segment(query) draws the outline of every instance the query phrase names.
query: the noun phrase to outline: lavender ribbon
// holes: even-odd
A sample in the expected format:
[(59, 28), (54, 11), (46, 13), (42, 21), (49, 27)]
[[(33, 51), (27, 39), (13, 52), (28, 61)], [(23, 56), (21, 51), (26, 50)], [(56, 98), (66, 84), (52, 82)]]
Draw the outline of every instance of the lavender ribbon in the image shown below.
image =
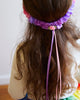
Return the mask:
[(48, 63), (47, 72), (46, 85), (46, 100), (49, 100), (48, 91), (48, 86), (49, 74), (50, 64), (52, 51), (54, 39), (55, 37), (55, 41), (56, 51), (57, 58), (58, 72), (57, 82), (56, 89), (56, 100), (57, 100), (57, 96), (58, 86), (58, 82), (60, 78), (60, 95), (61, 93), (61, 72), (59, 58), (58, 49), (56, 36), (55, 31), (54, 29), (52, 32), (52, 36), (51, 47), (49, 55)]
[(53, 30), (52, 32), (52, 39), (50, 52), (48, 62), (47, 72), (46, 85), (46, 100), (49, 100), (48, 91), (48, 86), (49, 74), (50, 64), (52, 51), (53, 44), (55, 32)]
[(61, 74), (60, 63), (59, 56), (57, 43), (56, 34), (55, 35), (55, 41), (56, 51), (57, 59), (58, 71), (57, 81), (56, 90), (56, 100), (57, 100), (57, 96), (58, 86), (59, 78), (60, 80), (60, 92), (59, 97), (61, 94), (61, 89), (62, 91), (61, 82), (62, 84), (61, 79)]

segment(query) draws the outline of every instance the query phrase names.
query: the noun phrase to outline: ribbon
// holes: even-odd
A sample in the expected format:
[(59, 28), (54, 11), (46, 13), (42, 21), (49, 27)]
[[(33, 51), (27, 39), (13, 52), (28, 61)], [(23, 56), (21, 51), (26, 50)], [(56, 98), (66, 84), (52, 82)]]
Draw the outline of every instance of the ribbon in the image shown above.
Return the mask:
[(56, 51), (57, 60), (58, 72), (57, 80), (56, 91), (56, 100), (57, 100), (57, 98), (58, 92), (57, 94), (58, 88), (58, 83), (60, 79), (60, 95), (61, 93), (61, 73), (60, 64), (58, 50), (57, 41), (55, 32), (55, 28), (53, 31), (52, 29), (52, 38), (50, 51), (49, 56), (47, 68), (47, 72), (46, 85), (46, 100), (49, 100), (48, 90), (48, 86), (49, 74), (50, 64), (52, 51), (54, 39), (55, 37), (55, 41)]

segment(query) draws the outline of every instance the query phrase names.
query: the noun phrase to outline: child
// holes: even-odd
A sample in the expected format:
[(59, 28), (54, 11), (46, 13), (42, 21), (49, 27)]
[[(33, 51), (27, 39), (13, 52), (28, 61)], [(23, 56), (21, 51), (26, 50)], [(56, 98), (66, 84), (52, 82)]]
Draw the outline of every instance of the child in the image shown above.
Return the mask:
[(28, 99), (35, 100), (80, 100), (80, 96), (78, 83), (80, 82), (79, 75), (80, 77), (79, 71), (80, 59), (79, 61), (80, 53), (80, 45), (77, 41), (80, 37), (80, 32), (74, 23), (71, 22), (70, 16), (72, 13), (73, 7), (74, 9), (75, 0), (23, 0), (23, 9), (24, 13), (28, 19), (28, 29), (25, 35), (25, 40), (19, 44), (17, 48), (16, 49), (13, 60), (10, 82), (8, 89), (9, 94), (15, 99), (18, 100), (30, 100)]

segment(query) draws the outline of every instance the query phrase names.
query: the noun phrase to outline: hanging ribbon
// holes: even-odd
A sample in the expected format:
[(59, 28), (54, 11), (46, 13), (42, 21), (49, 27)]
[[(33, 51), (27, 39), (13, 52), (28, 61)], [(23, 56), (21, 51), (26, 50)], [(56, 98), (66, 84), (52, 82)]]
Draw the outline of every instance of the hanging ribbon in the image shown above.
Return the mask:
[(56, 91), (56, 100), (57, 100), (57, 96), (58, 86), (59, 79), (60, 81), (60, 93), (58, 94), (61, 94), (61, 73), (60, 64), (59, 55), (57, 43), (56, 34), (55, 35), (55, 40), (56, 52), (57, 60), (58, 72), (57, 82)]
[(47, 72), (46, 85), (46, 100), (49, 100), (48, 90), (48, 86), (49, 74), (50, 64), (52, 51), (54, 39), (55, 37), (55, 41), (56, 51), (57, 59), (58, 73), (57, 81), (56, 90), (56, 100), (57, 100), (57, 98), (58, 92), (57, 94), (58, 88), (58, 83), (60, 79), (60, 95), (61, 93), (61, 72), (59, 58), (58, 49), (57, 45), (57, 41), (55, 32), (55, 28), (53, 28), (52, 32), (52, 36), (51, 47), (49, 55), (48, 64), (47, 68)]
[(47, 74), (46, 87), (46, 100), (49, 100), (48, 91), (48, 86), (49, 74), (50, 64), (51, 58), (52, 50), (54, 39), (54, 35), (55, 35), (53, 30), (52, 34), (53, 32), (52, 37), (52, 39), (50, 52), (48, 61)]

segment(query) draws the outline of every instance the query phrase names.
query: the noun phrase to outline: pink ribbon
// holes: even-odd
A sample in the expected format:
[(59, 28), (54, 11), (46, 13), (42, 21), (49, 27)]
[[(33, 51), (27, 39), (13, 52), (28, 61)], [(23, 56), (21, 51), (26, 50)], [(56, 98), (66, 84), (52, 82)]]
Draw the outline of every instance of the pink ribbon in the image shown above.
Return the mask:
[[(56, 34), (55, 35), (55, 40), (56, 52), (57, 60), (58, 72), (57, 82), (56, 91), (56, 100), (57, 100), (57, 96), (58, 86), (59, 79), (60, 81), (60, 95), (61, 93), (61, 74), (60, 63), (59, 56), (57, 43)], [(55, 32), (54, 31), (54, 33), (55, 33)]]
[(56, 100), (57, 100), (58, 90), (58, 83), (60, 79), (60, 92), (59, 96), (61, 93), (61, 74), (60, 63), (58, 50), (57, 41), (55, 32), (55, 28), (53, 31), (52, 29), (52, 36), (51, 47), (49, 55), (48, 63), (47, 72), (46, 85), (46, 100), (49, 100), (48, 91), (48, 86), (49, 74), (50, 64), (52, 51), (54, 39), (55, 37), (55, 41), (56, 51), (57, 60), (58, 72), (57, 80), (56, 91)]

